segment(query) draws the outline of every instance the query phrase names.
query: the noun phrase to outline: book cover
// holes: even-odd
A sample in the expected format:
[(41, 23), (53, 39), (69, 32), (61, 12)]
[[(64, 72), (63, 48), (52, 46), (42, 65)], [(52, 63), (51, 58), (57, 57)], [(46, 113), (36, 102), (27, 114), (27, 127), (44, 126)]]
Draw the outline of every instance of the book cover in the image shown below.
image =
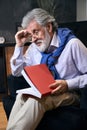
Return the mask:
[(29, 94), (40, 98), (51, 93), (52, 89), (48, 87), (50, 86), (49, 85), (55, 82), (55, 81), (53, 77), (46, 64), (38, 64), (40, 65), (28, 66), (24, 67), (24, 69), (22, 71), (22, 75), (23, 75), (25, 79), (31, 87), (29, 88), (23, 89), (21, 90), (17, 90), (17, 93)]

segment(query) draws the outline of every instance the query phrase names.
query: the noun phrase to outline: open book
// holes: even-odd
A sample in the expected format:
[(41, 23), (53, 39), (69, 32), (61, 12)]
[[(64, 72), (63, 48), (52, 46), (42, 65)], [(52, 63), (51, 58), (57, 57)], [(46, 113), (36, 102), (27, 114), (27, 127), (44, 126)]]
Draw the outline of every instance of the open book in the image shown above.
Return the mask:
[(28, 66), (24, 67), (23, 71), (22, 69), (22, 74), (25, 79), (31, 87), (30, 88), (20, 89), (22, 90), (17, 90), (17, 93), (27, 94), (38, 97), (39, 98), (40, 98), (51, 93), (52, 89), (48, 87), (50, 86), (49, 85), (55, 82), (54, 78), (53, 77), (46, 64), (38, 64), (40, 65)]

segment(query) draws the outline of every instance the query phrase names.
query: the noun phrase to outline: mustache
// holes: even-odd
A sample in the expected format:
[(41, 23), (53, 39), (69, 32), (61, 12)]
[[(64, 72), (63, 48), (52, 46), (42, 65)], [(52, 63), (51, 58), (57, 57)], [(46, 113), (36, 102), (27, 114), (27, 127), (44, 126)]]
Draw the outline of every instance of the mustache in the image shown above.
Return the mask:
[(43, 40), (38, 40), (34, 43), (38, 44), (39, 43), (43, 43)]

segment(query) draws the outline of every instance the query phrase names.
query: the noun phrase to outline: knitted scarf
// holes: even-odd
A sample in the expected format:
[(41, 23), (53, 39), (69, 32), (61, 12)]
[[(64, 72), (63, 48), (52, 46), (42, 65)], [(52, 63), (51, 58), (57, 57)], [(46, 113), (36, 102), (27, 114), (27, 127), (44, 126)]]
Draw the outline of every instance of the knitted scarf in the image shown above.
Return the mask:
[(54, 51), (50, 53), (44, 53), (46, 52), (41, 53), (42, 55), (41, 64), (47, 64), (47, 65), (49, 69), (52, 73), (54, 77), (54, 79), (60, 79), (60, 77), (55, 67), (56, 61), (57, 63), (58, 58), (62, 52), (65, 46), (68, 42), (69, 40), (75, 37), (75, 35), (73, 35), (72, 31), (70, 29), (66, 28), (58, 28), (57, 32), (57, 36), (59, 36), (60, 40), (59, 47)]

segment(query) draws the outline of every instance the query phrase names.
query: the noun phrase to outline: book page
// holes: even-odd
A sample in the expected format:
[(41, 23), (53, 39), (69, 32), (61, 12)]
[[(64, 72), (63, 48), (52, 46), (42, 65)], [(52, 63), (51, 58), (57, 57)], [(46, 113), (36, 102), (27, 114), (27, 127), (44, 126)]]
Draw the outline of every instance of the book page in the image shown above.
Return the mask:
[(41, 94), (37, 94), (37, 91), (35, 90), (31, 87), (30, 88), (20, 89), (22, 90), (17, 90), (16, 93), (26, 94), (31, 95), (36, 97), (41, 98)]

